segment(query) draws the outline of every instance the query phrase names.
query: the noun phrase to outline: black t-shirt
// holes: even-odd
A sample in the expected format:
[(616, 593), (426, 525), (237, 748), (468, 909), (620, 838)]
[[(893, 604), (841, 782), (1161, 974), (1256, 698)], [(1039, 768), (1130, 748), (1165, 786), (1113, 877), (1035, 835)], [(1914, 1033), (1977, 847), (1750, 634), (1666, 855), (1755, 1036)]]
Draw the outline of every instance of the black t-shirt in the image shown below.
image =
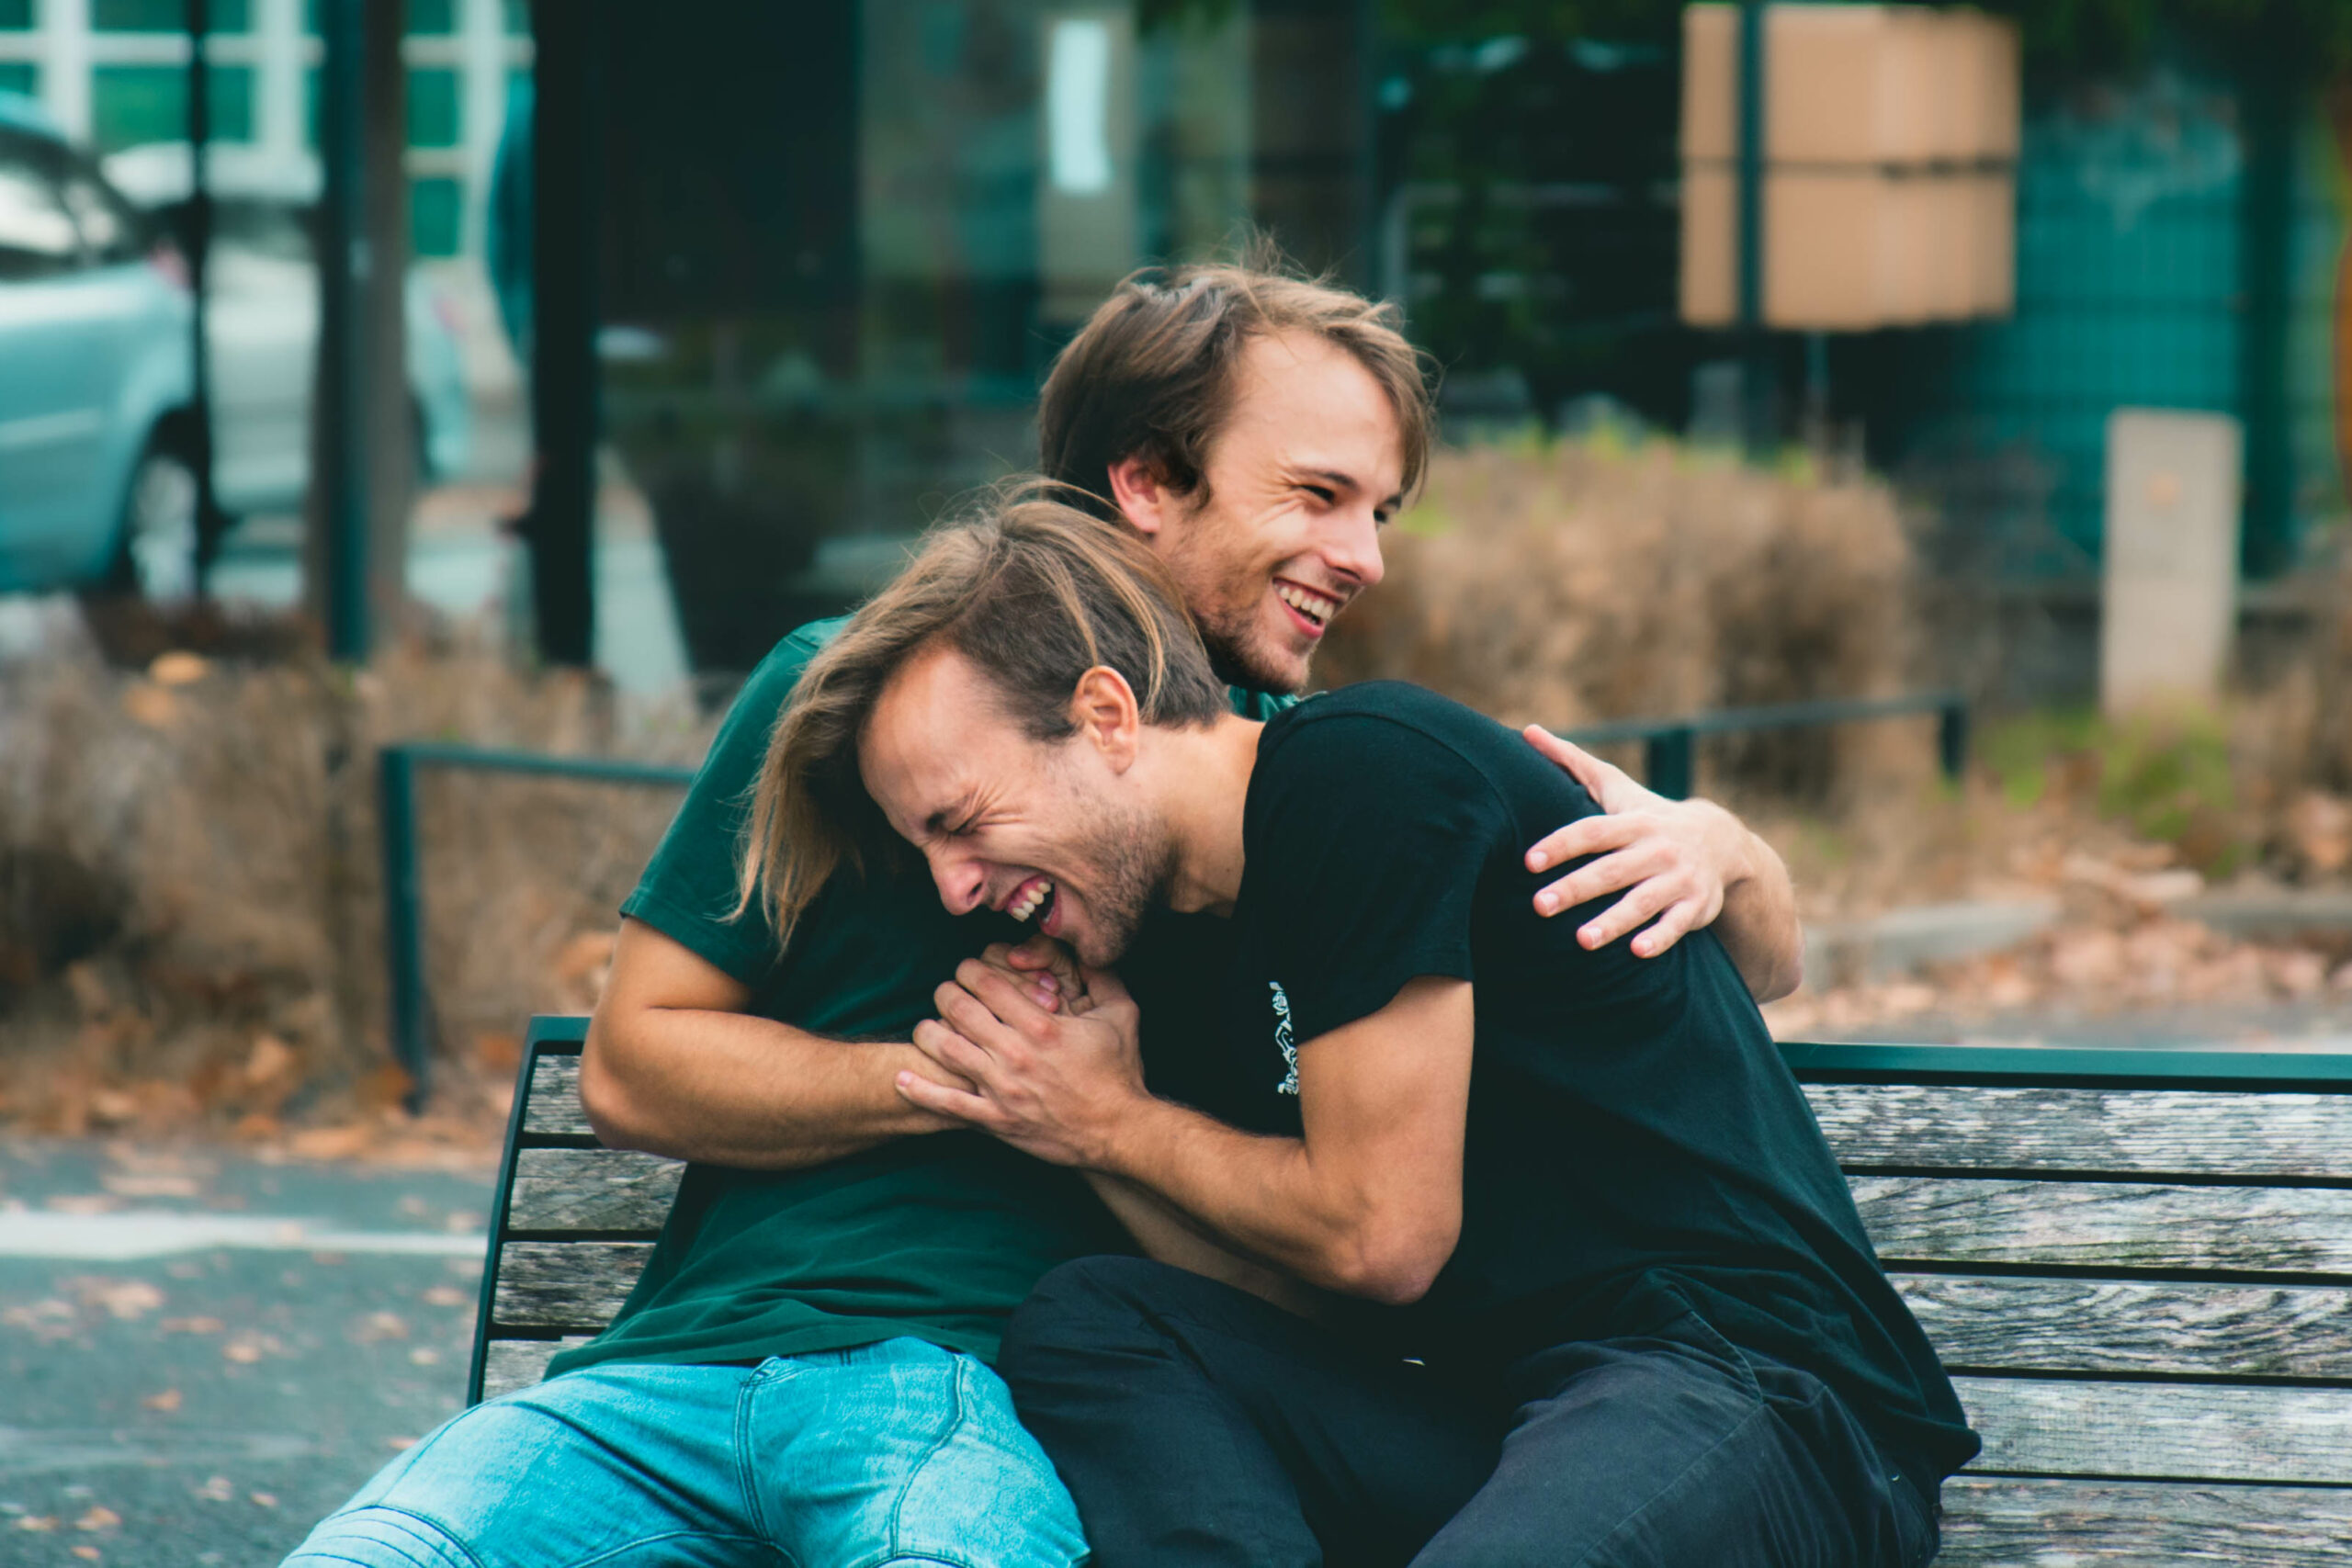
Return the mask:
[(1549, 1345), (1633, 1331), (1630, 1304), (1670, 1291), (1737, 1347), (1819, 1375), (1905, 1460), (1943, 1476), (1978, 1448), (1930, 1345), (1879, 1268), (1842, 1175), (1736, 970), (1710, 931), (1695, 932), (1658, 958), (1635, 958), (1625, 941), (1587, 952), (1574, 933), (1600, 907), (1537, 918), (1524, 846), (1599, 807), (1579, 785), (1496, 722), (1414, 686), (1379, 682), (1318, 696), (1266, 724), (1245, 810), (1246, 874), (1233, 917), (1237, 957), (1226, 985), (1216, 1114), (1262, 1133), (1299, 1134), (1295, 1047), (1380, 1010), (1418, 976), (1471, 980), (1476, 1017), (1460, 1243), (1424, 1301), (1386, 1320), (1395, 1348), (1474, 1375)]

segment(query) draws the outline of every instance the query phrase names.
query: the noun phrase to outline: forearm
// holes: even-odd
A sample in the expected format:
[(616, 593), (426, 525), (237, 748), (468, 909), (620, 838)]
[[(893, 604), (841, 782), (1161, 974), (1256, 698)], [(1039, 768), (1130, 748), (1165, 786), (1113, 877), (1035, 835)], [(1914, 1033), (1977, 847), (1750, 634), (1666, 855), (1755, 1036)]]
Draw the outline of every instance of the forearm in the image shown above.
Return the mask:
[(1244, 1256), (1208, 1237), (1197, 1224), (1163, 1199), (1128, 1179), (1090, 1171), (1089, 1183), (1148, 1257), (1158, 1261), (1222, 1281), (1301, 1316), (1319, 1317), (1325, 1298), (1301, 1281), (1257, 1259)]
[(1219, 1247), (1261, 1260), (1315, 1287), (1385, 1301), (1411, 1301), (1427, 1290), (1427, 1273), (1411, 1263), (1372, 1196), (1328, 1165), (1318, 1168), (1303, 1140), (1249, 1134), (1169, 1101), (1151, 1100), (1124, 1120), (1097, 1168), (1137, 1184), (1175, 1210)]
[(1772, 848), (1725, 809), (1712, 807), (1721, 814), (1723, 829), (1731, 846), (1723, 905), (1713, 929), (1753, 997), (1759, 1002), (1773, 1001), (1792, 992), (1802, 983), (1804, 940), (1792, 882), (1783, 861)]
[(582, 1058), (582, 1099), (593, 1125), (605, 1143), (673, 1157), (746, 1168), (791, 1169), (823, 1164), (899, 1136), (935, 1132), (954, 1123), (908, 1104), (892, 1087), (899, 1069), (926, 1065), (910, 1043), (837, 1041), (740, 1011), (639, 1007), (615, 1017), (601, 1009), (591, 1025)]

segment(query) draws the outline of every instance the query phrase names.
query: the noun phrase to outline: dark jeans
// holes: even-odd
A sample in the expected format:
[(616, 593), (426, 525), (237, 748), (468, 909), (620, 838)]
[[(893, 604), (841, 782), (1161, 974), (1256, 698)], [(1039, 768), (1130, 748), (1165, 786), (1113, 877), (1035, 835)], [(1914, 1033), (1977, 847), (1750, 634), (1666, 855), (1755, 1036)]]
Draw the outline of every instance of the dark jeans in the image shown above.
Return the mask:
[(1314, 1325), (1213, 1280), (1136, 1258), (1090, 1258), (1051, 1272), (1012, 1319), (1000, 1364), (1023, 1421), (1040, 1440), (1075, 1497), (1100, 1568), (1300, 1568), (1412, 1563), (1420, 1568), (1650, 1565), (1671, 1568), (1817, 1564), (1824, 1568), (1919, 1568), (1935, 1555), (1938, 1531), (1922, 1492), (1889, 1472), (1869, 1436), (1824, 1384), (1809, 1374), (1734, 1349), (1672, 1292), (1654, 1292), (1624, 1315), (1634, 1333), (1545, 1349), (1513, 1363), (1498, 1387), (1476, 1397), (1409, 1363), (1374, 1359)]

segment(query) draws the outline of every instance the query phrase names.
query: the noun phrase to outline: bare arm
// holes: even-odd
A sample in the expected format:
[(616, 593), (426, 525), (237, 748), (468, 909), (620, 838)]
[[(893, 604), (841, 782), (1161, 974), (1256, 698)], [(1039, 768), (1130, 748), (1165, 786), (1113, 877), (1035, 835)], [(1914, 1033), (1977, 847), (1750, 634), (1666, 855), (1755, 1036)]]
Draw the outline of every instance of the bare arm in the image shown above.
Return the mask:
[(745, 1168), (790, 1169), (827, 1163), (897, 1136), (937, 1131), (956, 1123), (910, 1105), (893, 1088), (897, 1072), (926, 1061), (910, 1043), (842, 1042), (745, 1013), (752, 993), (741, 983), (649, 924), (624, 919), (610, 976), (591, 1023), (582, 1058), (582, 1100), (596, 1135), (608, 1145)]
[(1803, 937), (1791, 881), (1781, 857), (1727, 809), (1705, 800), (1676, 801), (1656, 795), (1616, 768), (1532, 725), (1524, 732), (1529, 743), (1583, 784), (1606, 815), (1583, 818), (1549, 835), (1529, 850), (1525, 863), (1537, 872), (1587, 856), (1598, 857), (1537, 893), (1536, 909), (1547, 917), (1621, 890), (1624, 895), (1577, 931), (1579, 942), (1595, 950), (1646, 925), (1632, 944), (1636, 956), (1652, 957), (1666, 951), (1690, 931), (1711, 925), (1752, 995), (1761, 1003), (1788, 995), (1803, 982)]
[(1296, 1314), (1311, 1318), (1320, 1317), (1326, 1299), (1295, 1279), (1216, 1243), (1166, 1201), (1130, 1180), (1089, 1171), (1089, 1183), (1145, 1253), (1153, 1259), (1230, 1284)]
[(1307, 1042), (1297, 1054), (1303, 1137), (1254, 1136), (1148, 1094), (1134, 1064), (1131, 1003), (1104, 999), (1107, 976), (1087, 975), (1099, 1005), (1084, 1018), (1060, 1018), (1041, 1010), (999, 971), (968, 963), (940, 994), (942, 1020), (917, 1026), (916, 1044), (978, 1092), (940, 1085), (933, 1069), (902, 1075), (899, 1087), (914, 1104), (968, 1122), (1039, 1157), (1125, 1179), (1150, 1190), (1219, 1242), (1327, 1289), (1396, 1304), (1423, 1295), (1458, 1241), (1474, 1015), (1470, 983), (1435, 976), (1413, 980), (1381, 1011)]

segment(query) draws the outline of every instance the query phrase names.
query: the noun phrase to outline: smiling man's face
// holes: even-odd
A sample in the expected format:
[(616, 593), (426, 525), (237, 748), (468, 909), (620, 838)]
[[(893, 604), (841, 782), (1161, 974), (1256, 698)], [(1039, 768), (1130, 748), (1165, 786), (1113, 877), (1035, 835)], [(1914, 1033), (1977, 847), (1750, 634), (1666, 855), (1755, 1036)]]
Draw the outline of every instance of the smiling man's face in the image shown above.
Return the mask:
[(894, 829), (924, 854), (947, 910), (959, 916), (985, 907), (1008, 913), (1069, 945), (1089, 964), (1107, 967), (1125, 952), (1151, 903), (1164, 901), (1175, 856), (1170, 836), (1083, 735), (1060, 742), (1034, 741), (1003, 714), (994, 691), (963, 655), (936, 648), (911, 659), (885, 687), (859, 739), (859, 765), (866, 790)]
[(1313, 333), (1288, 333), (1253, 338), (1238, 356), (1234, 401), (1204, 464), (1206, 500), (1196, 506), (1184, 503), (1150, 536), (1178, 582), (1222, 675), (1236, 683), (1264, 691), (1296, 691), (1306, 686), (1310, 660), (1333, 618), (1384, 573), (1377, 532), (1400, 504), (1404, 444), (1394, 406), (1375, 378), (1348, 350)]

